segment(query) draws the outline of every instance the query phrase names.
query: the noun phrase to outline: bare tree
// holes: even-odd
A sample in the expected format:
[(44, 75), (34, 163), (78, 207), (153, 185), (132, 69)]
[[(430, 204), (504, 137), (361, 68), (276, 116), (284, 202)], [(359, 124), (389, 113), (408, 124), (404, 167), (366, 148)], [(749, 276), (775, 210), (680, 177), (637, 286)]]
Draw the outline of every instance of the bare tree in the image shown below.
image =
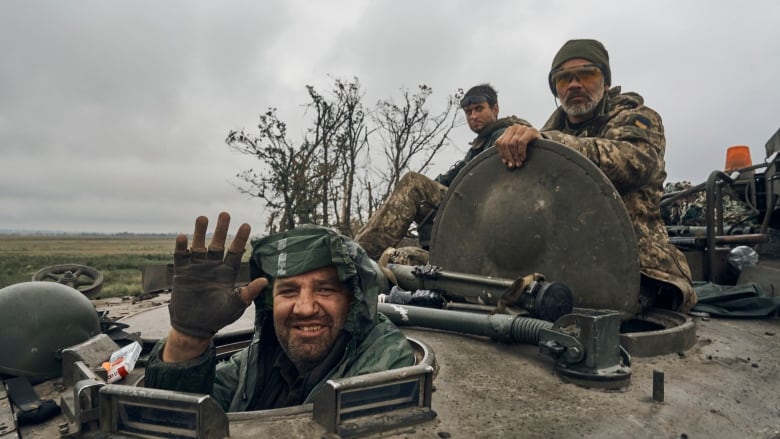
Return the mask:
[(363, 92), (357, 77), (350, 82), (335, 78), (333, 87), (328, 95), (322, 95), (311, 86), (307, 86), (312, 102), (307, 106), (314, 110), (315, 116), (314, 126), (309, 131), (313, 136), (313, 141), (318, 157), (318, 169), (321, 185), (318, 189), (321, 193), (322, 223), (334, 225), (344, 234), (352, 235), (352, 209), (356, 170), (360, 164), (358, 158), (367, 145), (367, 135), (368, 129), (365, 123), (365, 111), (362, 104)]
[(338, 162), (341, 168), (340, 204), (334, 207), (339, 214), (337, 224), (340, 232), (351, 236), (354, 232), (352, 223), (353, 217), (353, 204), (359, 204), (361, 197), (355, 195), (356, 173), (360, 164), (360, 155), (367, 151), (369, 129), (366, 124), (366, 113), (362, 103), (363, 94), (358, 79), (354, 78), (354, 82), (346, 83), (336, 80), (336, 93), (338, 101), (342, 103), (344, 112), (344, 123), (341, 127), (337, 140)]
[(433, 114), (426, 103), (433, 91), (431, 87), (424, 85), (419, 85), (416, 93), (412, 94), (408, 89), (402, 89), (402, 104), (398, 105), (391, 99), (379, 101), (373, 119), (377, 126), (377, 132), (382, 141), (382, 148), (385, 160), (385, 169), (380, 173), (384, 187), (380, 200), (385, 199), (393, 189), (404, 173), (408, 171), (423, 172), (431, 165), (433, 159), (442, 148), (450, 142), (449, 133), (457, 125), (458, 95), (448, 97), (446, 107), (441, 113)]
[(355, 178), (359, 155), (366, 144), (365, 112), (361, 101), (363, 93), (356, 77), (351, 83), (335, 79), (333, 90), (327, 95), (320, 94), (313, 86), (306, 86), (311, 101), (306, 106), (313, 114), (312, 125), (299, 145), (288, 140), (286, 124), (278, 119), (275, 107), (260, 116), (259, 133), (254, 135), (242, 130), (231, 131), (226, 140), (229, 148), (256, 157), (260, 162), (260, 170), (250, 169), (236, 175), (245, 183), (237, 188), (242, 192), (265, 200), (270, 212), (267, 226), (269, 230), (288, 230), (301, 223), (314, 223), (337, 226), (343, 233), (351, 233), (352, 207)]
[[(260, 161), (259, 168), (243, 171), (236, 175), (244, 184), (236, 186), (241, 192), (265, 200), (269, 213), (267, 227), (268, 231), (289, 230), (302, 223), (315, 223), (337, 227), (341, 233), (352, 235), (389, 193), (404, 171), (412, 169), (421, 173), (428, 167), (436, 154), (449, 140), (449, 133), (456, 123), (457, 97), (449, 97), (445, 110), (439, 114), (431, 114), (426, 102), (433, 90), (422, 84), (415, 95), (403, 90), (404, 105), (397, 106), (390, 100), (380, 101), (371, 118), (362, 103), (364, 93), (357, 77), (350, 81), (334, 79), (332, 89), (324, 95), (311, 86), (306, 86), (311, 101), (306, 104), (307, 112), (311, 111), (312, 123), (300, 143), (294, 143), (287, 136), (287, 125), (278, 118), (275, 107), (260, 116), (257, 134), (250, 134), (242, 130), (231, 131), (225, 140), (229, 148), (254, 157)], [(375, 141), (387, 163), (370, 170), (364, 165), (370, 154), (370, 142)], [(381, 196), (376, 198), (377, 188), (381, 188)], [(369, 126), (367, 119), (374, 121), (375, 126)]]
[[(330, 194), (334, 180), (339, 169), (334, 162), (336, 151), (332, 151), (334, 147), (333, 141), (344, 122), (344, 103), (338, 100), (338, 94), (336, 100), (331, 100), (317, 92), (313, 86), (306, 85), (311, 101), (307, 106), (315, 111), (315, 118), (313, 127), (309, 129), (309, 133), (313, 136), (312, 145), (318, 155), (317, 168), (320, 183), (319, 187), (312, 187), (311, 190), (319, 192), (323, 224), (330, 224), (329, 205)], [(339, 84), (337, 80), (337, 89)]]
[(316, 221), (315, 211), (317, 200), (311, 196), (309, 189), (313, 183), (319, 181), (319, 176), (312, 165), (316, 159), (312, 145), (305, 140), (299, 146), (288, 141), (286, 124), (278, 119), (275, 108), (271, 108), (260, 116), (258, 127), (259, 135), (251, 135), (242, 130), (234, 130), (228, 134), (226, 142), (231, 149), (256, 157), (266, 169), (258, 171), (251, 169), (240, 172), (236, 176), (247, 184), (238, 187), (239, 191), (265, 200), (271, 212), (267, 226), (269, 231), (288, 230), (294, 228), (297, 223)]

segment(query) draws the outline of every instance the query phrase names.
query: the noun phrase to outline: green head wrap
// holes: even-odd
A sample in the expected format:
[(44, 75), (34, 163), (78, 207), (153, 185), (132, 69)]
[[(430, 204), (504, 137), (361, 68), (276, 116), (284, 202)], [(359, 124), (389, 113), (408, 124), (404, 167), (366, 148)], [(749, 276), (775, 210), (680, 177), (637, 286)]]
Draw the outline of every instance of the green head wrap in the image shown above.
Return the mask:
[(327, 266), (334, 266), (338, 272), (339, 280), (353, 291), (353, 299), (345, 328), (353, 333), (367, 322), (375, 320), (378, 293), (377, 274), (364, 250), (351, 240), (329, 228), (313, 225), (302, 225), (295, 229), (267, 236), (252, 242), (252, 256), (250, 262), (250, 273), (252, 278), (265, 277), (269, 279), (269, 285), (260, 297), (264, 297), (261, 304), (256, 301), (256, 308), (271, 310), (273, 303), (273, 282), (276, 277), (289, 277)]
[(550, 73), (548, 76), (548, 82), (553, 94), (557, 96), (556, 90), (552, 80), (552, 72), (568, 60), (579, 58), (586, 59), (599, 66), (604, 76), (606, 86), (611, 86), (611, 72), (609, 62), (609, 55), (606, 49), (601, 42), (591, 39), (576, 39), (567, 41), (559, 50), (556, 54), (553, 60)]

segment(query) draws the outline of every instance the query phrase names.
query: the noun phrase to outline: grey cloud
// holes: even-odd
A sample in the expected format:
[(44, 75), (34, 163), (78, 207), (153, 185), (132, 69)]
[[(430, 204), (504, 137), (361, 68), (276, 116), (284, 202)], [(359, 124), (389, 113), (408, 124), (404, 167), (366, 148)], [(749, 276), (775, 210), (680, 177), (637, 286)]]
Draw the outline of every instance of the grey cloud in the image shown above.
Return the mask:
[[(780, 6), (772, 2), (657, 1), (649, 4), (615, 1), (575, 2), (564, 1), (422, 2), (409, 0), (308, 2), (302, 1), (220, 2), (192, 1), (113, 3), (102, 2), (8, 1), (0, 3), (0, 147), (3, 153), (0, 180), (0, 228), (37, 228), (76, 231), (189, 231), (193, 216), (227, 210), (261, 231), (264, 219), (262, 203), (239, 194), (230, 184), (238, 171), (259, 165), (250, 158), (229, 152), (223, 142), (230, 128), (252, 129), (259, 114), (272, 105), (288, 123), (293, 139), (305, 129), (306, 84), (328, 88), (331, 75), (342, 78), (359, 77), (366, 90), (366, 103), (397, 95), (400, 88), (424, 83), (434, 88), (434, 107), (456, 89), (487, 81), (498, 87), (502, 114), (515, 114), (541, 126), (556, 104), (545, 83), (550, 60), (561, 43), (570, 38), (589, 37), (601, 38), (611, 53), (615, 84), (640, 93), (663, 117), (668, 140), (667, 167), (670, 180), (703, 181), (711, 170), (722, 167), (727, 145), (749, 144), (755, 161), (763, 157), (763, 144), (778, 128), (772, 84), (779, 71), (780, 36), (775, 28)], [(471, 135), (465, 125), (452, 132), (456, 145), (437, 161), (435, 174), (460, 156)]]

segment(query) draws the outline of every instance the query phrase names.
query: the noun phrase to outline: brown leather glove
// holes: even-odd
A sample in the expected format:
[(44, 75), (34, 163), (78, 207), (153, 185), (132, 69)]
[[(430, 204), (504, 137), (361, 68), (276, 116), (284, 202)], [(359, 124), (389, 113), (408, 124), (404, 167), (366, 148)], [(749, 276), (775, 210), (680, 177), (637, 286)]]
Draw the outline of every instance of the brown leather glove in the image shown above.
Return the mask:
[(174, 256), (174, 274), (171, 300), (169, 307), (171, 326), (182, 333), (199, 338), (210, 338), (222, 328), (237, 320), (243, 313), (248, 305), (243, 302), (238, 291), (234, 286), (240, 268), (242, 253), (229, 251), (223, 261), (224, 251), (188, 251), (176, 252)]

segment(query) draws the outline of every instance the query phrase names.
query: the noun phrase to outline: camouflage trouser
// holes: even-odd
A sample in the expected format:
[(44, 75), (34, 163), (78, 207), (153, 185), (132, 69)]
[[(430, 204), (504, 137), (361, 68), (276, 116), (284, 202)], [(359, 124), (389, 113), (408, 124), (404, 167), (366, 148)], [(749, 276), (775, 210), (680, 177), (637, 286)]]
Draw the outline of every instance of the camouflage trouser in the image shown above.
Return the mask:
[(438, 206), (446, 190), (446, 187), (418, 173), (410, 172), (402, 177), (391, 194), (379, 209), (371, 217), (366, 224), (355, 237), (355, 241), (364, 249), (372, 259), (378, 259), (386, 248), (396, 246), (407, 233), (412, 222), (421, 222), (431, 210), (429, 205)]
[(642, 295), (640, 299), (644, 308), (651, 306), (655, 306), (686, 312), (695, 305), (697, 300), (695, 292), (692, 286), (692, 275), (686, 259), (683, 253), (670, 243), (665, 227), (659, 217), (654, 218), (649, 217), (642, 221), (634, 220), (634, 229), (637, 239), (640, 267), (642, 278), (640, 291)]

